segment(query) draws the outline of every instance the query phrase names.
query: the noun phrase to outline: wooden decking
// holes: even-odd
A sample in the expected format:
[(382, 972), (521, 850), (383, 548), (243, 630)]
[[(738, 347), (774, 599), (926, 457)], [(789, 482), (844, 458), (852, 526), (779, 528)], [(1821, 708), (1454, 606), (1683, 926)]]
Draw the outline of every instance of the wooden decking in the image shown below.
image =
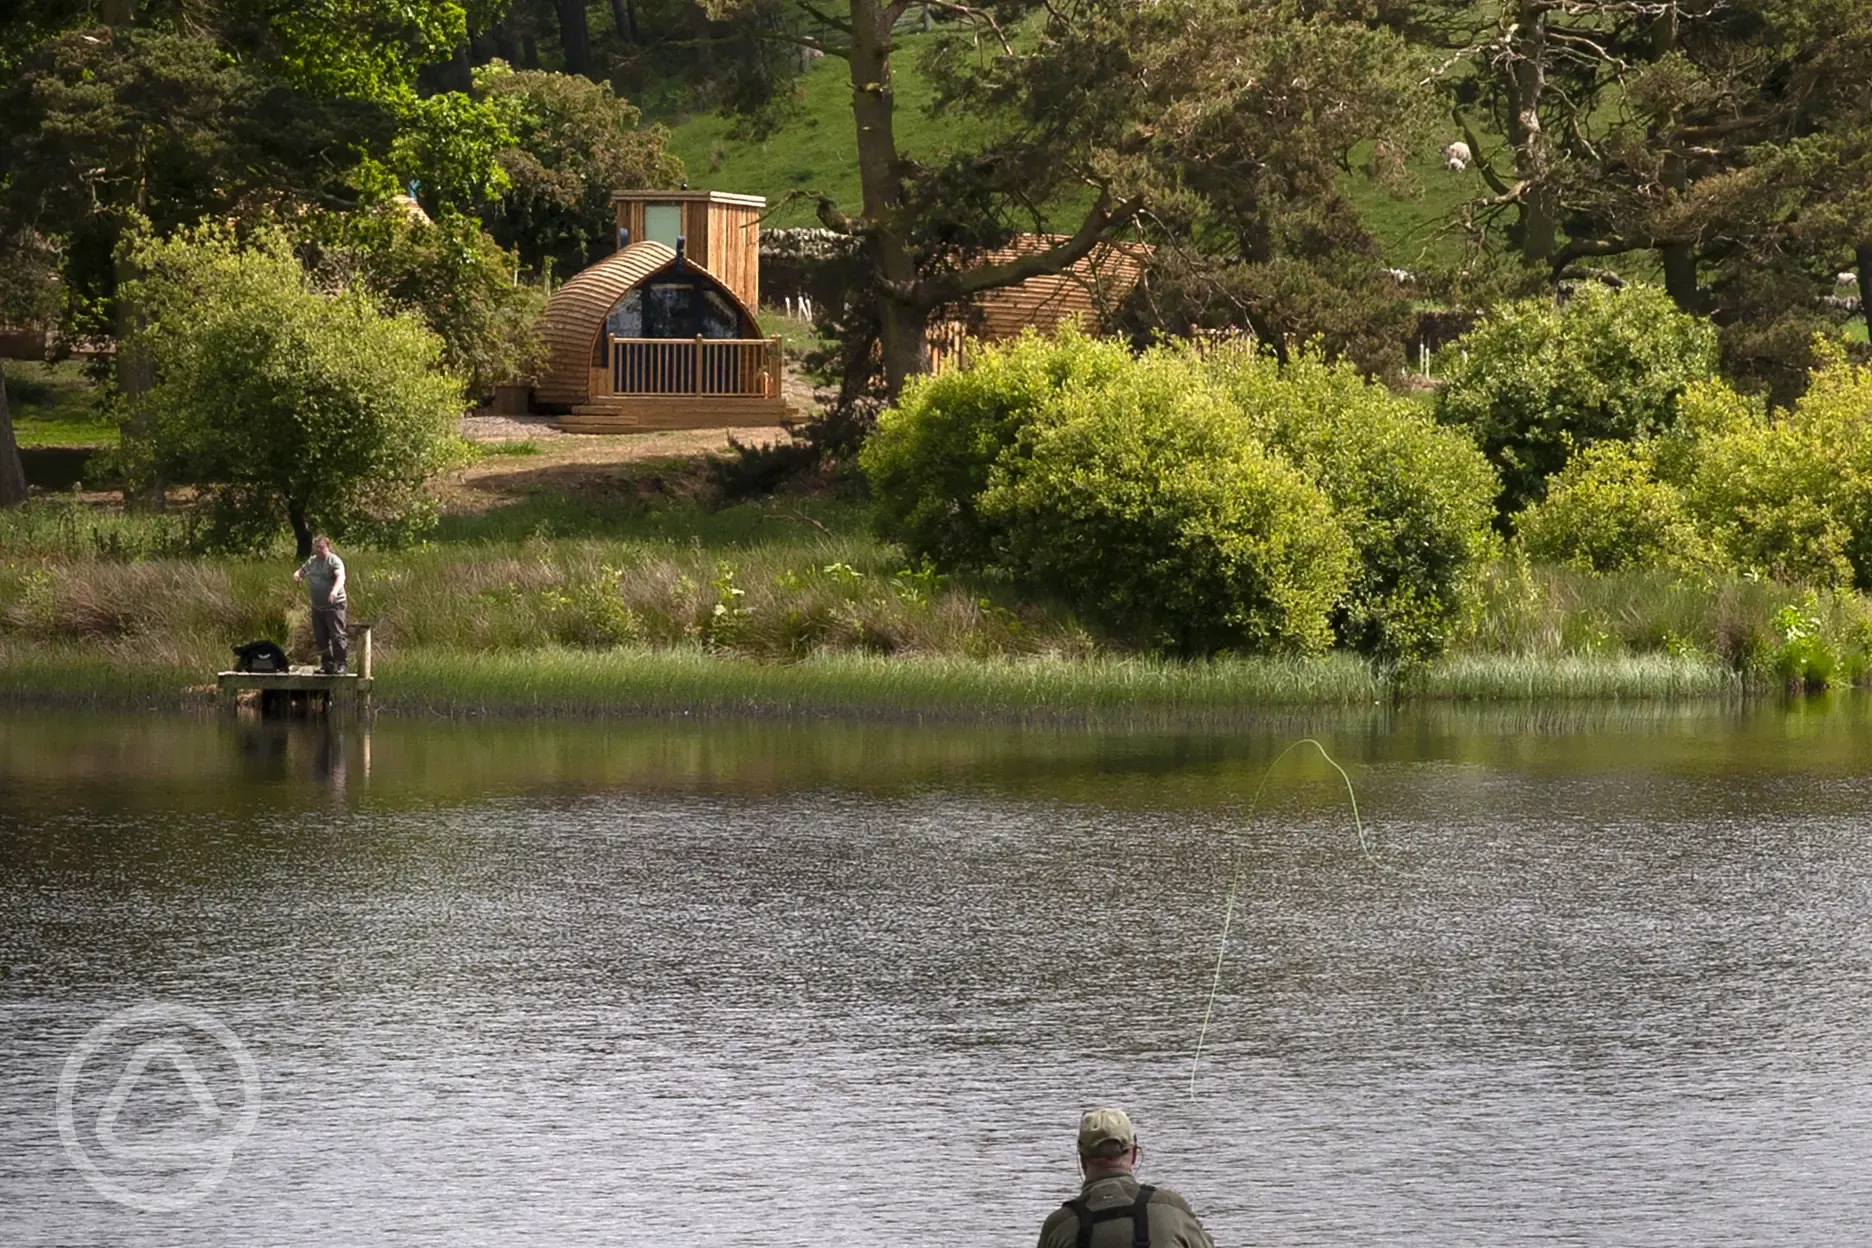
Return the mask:
[(780, 339), (632, 339), (611, 337), (589, 373), (588, 398), (553, 424), (563, 432), (601, 434), (735, 427), (767, 427), (782, 423), (793, 413), (782, 397), (784, 347)]
[(606, 396), (575, 407), (571, 414), (553, 421), (553, 427), (569, 433), (614, 434), (672, 430), (769, 427), (781, 424), (794, 414), (782, 398), (679, 395)]
[(296, 667), (285, 673), (257, 673), (230, 671), (217, 673), (217, 698), (223, 709), (236, 709), (242, 692), (257, 691), (262, 714), (286, 714), (319, 711), (335, 715), (354, 715), (369, 711), (373, 680), (368, 676), (354, 673), (324, 674), (312, 667)]

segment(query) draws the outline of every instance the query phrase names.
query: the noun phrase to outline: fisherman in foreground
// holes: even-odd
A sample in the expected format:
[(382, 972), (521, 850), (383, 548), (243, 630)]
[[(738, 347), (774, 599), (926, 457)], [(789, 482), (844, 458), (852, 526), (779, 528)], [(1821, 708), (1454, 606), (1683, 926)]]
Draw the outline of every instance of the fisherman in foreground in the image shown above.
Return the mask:
[(1184, 1199), (1172, 1191), (1141, 1184), (1132, 1176), (1141, 1152), (1131, 1121), (1123, 1109), (1103, 1108), (1085, 1112), (1078, 1132), (1078, 1153), (1085, 1180), (1080, 1196), (1053, 1213), (1044, 1223), (1039, 1240), (1040, 1248), (1213, 1248), (1213, 1243)]

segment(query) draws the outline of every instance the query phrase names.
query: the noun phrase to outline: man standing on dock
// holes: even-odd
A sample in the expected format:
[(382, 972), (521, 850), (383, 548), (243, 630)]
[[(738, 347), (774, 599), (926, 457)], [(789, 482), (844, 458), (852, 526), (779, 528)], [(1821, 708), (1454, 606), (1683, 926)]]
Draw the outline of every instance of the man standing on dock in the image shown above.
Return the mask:
[(309, 593), (315, 647), (320, 655), (320, 672), (328, 674), (343, 674), (346, 669), (346, 572), (342, 560), (332, 552), (328, 536), (320, 535), (314, 539), (312, 556), (294, 573), (294, 579), (306, 582)]
[(1078, 1153), (1085, 1180), (1080, 1196), (1053, 1213), (1043, 1225), (1038, 1248), (1213, 1248), (1213, 1243), (1187, 1203), (1173, 1191), (1141, 1184), (1132, 1176), (1140, 1154), (1132, 1122), (1122, 1109), (1102, 1108), (1085, 1112), (1078, 1133)]

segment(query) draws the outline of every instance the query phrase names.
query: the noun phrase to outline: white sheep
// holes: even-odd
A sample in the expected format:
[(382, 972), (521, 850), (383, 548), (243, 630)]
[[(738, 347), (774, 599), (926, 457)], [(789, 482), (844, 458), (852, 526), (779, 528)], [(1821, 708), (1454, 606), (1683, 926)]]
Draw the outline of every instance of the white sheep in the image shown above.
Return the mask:
[(1858, 277), (1856, 273), (1849, 271), (1843, 271), (1836, 274), (1835, 285), (1839, 288), (1849, 288), (1858, 286)]
[(1446, 168), (1452, 172), (1463, 172), (1473, 159), (1473, 153), (1465, 141), (1457, 140), (1446, 145), (1442, 150), (1442, 154)]

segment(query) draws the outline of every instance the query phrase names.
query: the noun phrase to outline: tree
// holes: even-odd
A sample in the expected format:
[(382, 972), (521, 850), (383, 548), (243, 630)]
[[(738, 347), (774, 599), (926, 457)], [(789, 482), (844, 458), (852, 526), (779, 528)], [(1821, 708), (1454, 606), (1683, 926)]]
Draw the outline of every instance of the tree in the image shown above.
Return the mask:
[(434, 222), (387, 204), (370, 210), (311, 218), (300, 228), (301, 250), (322, 286), (355, 287), (375, 297), (383, 308), (420, 317), (443, 343), (443, 366), (462, 379), (471, 400), (487, 396), (495, 384), (531, 374), (544, 360), (536, 324), (545, 299), (539, 286), (515, 281), (519, 260), (496, 243), (472, 218), (449, 212)]
[(1428, 133), (1430, 98), (1419, 85), (1428, 67), (1395, 34), (1324, 13), (1299, 17), (1274, 4), (1198, 10), (1203, 20), (1178, 22), (1140, 42), (1138, 75), (1151, 85), (1139, 114), (1149, 117), (1150, 208), (1141, 218), (1145, 238), (1157, 245), (1156, 262), (1132, 309), (1135, 328), (1180, 333), (1190, 324), (1216, 328), (1246, 323), (1284, 361), (1290, 344), (1316, 339), (1330, 354), (1355, 359), (1368, 373), (1396, 369), (1411, 313), (1410, 298), (1384, 268), (1382, 249), (1346, 191), (1346, 174), (1358, 166), (1392, 192), (1405, 192), (1404, 155)]
[(147, 321), (120, 349), (148, 360), (156, 383), (139, 401), (147, 410), (147, 440), (133, 440), (130, 450), (173, 479), (201, 485), (217, 539), (232, 546), (257, 546), (289, 527), (301, 557), (309, 554), (314, 531), (398, 537), (421, 529), (432, 515), (423, 486), (449, 462), (461, 397), (459, 383), (440, 368), (442, 343), (412, 316), (382, 314), (374, 300), (359, 290), (319, 293), (280, 233), (262, 233), (244, 247), (225, 229), (202, 227), (164, 241), (138, 240), (131, 258), (140, 274), (131, 291)]
[[(1872, 267), (1872, 199), (1865, 190), (1872, 167), (1872, 103), (1861, 88), (1872, 70), (1872, 5), (1865, 0), (1699, 0), (1663, 5), (1616, 0), (1523, 0), (1493, 9), (1450, 0), (1424, 0), (1393, 9), (1390, 21), (1446, 53), (1442, 80), (1488, 193), (1469, 205), (1469, 222), (1480, 237), (1504, 212), (1514, 214), (1509, 238), (1537, 281), (1585, 274), (1585, 266), (1648, 251), (1679, 310), (1712, 318), (1722, 328), (1725, 365), (1730, 373), (1791, 399), (1812, 363), (1809, 343), (1841, 318), (1820, 303), (1840, 266)], [(1470, 123), (1478, 117), (1506, 142), (1492, 150)]]
[(1444, 357), (1445, 382), (1437, 397), (1437, 414), (1443, 422), (1467, 427), (1502, 474), (1501, 512), (1504, 517), (1545, 496), (1547, 482), (1578, 451), (1604, 439), (1628, 440), (1668, 431), (1676, 422), (1678, 398), (1693, 384), (1713, 376), (1717, 362), (1715, 332), (1705, 321), (1679, 313), (1662, 290), (1637, 285), (1620, 291), (1593, 284), (1574, 293), (1562, 309), (1545, 300), (1524, 300), (1492, 311)]
[[(1281, 255), (1295, 237), (1324, 254), (1333, 229), (1307, 231), (1294, 210), (1335, 181), (1350, 147), (1335, 119), (1354, 96), (1363, 118), (1379, 115), (1367, 102), (1402, 83), (1387, 64), (1379, 91), (1362, 95), (1359, 85), (1399, 43), (1383, 31), (1359, 41), (1361, 15), (1218, 0), (1083, 0), (1065, 5), (1018, 0), (986, 10), (931, 0), (850, 0), (835, 13), (804, 0), (746, 0), (731, 9), (746, 37), (768, 47), (802, 47), (846, 60), (861, 197), (855, 211), (817, 195), (821, 223), (861, 241), (870, 276), (869, 334), (873, 332), (887, 396), (925, 366), (926, 324), (941, 311), (964, 307), (982, 292), (1059, 272), (1152, 219), (1181, 230), (1203, 211), (1221, 250), (1246, 266)], [(905, 152), (896, 139), (892, 68), (897, 24), (917, 7), (941, 21), (924, 67), (938, 87), (934, 111), (960, 120), (951, 152)], [(769, 54), (743, 66), (742, 84), (765, 84), (734, 97), (743, 112), (784, 95), (798, 61)], [(1049, 246), (1006, 252), (1015, 235), (1061, 226)], [(1223, 170), (1208, 182), (1209, 202), (1180, 183), (1213, 161)], [(1255, 71), (1303, 67), (1308, 78), (1262, 81)], [(1263, 167), (1269, 172), (1246, 188), (1231, 186), (1227, 177)], [(1271, 270), (1256, 276), (1269, 291), (1292, 276)], [(1145, 207), (1170, 209), (1162, 218), (1144, 218)], [(1303, 133), (1317, 124), (1324, 135), (1316, 142)]]
[(667, 150), (668, 132), (661, 126), (642, 127), (639, 110), (616, 95), (610, 85), (564, 74), (509, 69), (502, 63), (476, 71), (475, 87), (503, 112), (514, 138), (497, 155), (508, 185), (483, 211), (483, 220), (501, 245), (516, 249), (525, 263), (538, 272), (553, 264), (565, 271), (579, 270), (613, 249), (615, 220), (610, 194), (619, 188), (669, 186), (683, 182), (683, 165)]
[(0, 508), (24, 504), (28, 494), (22, 463), (19, 453), (5, 385), (4, 371), (0, 369)]

